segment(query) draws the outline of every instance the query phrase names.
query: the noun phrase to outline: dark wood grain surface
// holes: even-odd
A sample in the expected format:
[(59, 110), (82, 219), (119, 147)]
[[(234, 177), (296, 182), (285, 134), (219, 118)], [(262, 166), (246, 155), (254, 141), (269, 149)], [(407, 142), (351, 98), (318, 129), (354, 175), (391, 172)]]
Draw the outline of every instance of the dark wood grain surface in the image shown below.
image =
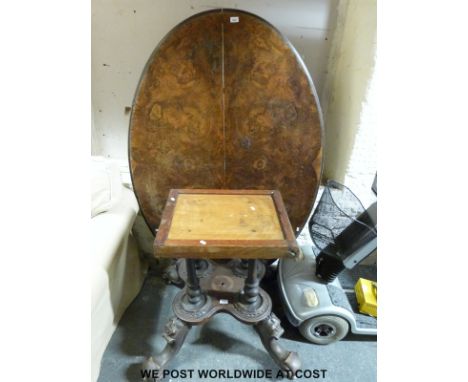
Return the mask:
[[(312, 83), (302, 62), (292, 46), (270, 24), (254, 15), (240, 11), (223, 9), (206, 12), (189, 18), (170, 31), (152, 54), (144, 71), (135, 97), (130, 125), (129, 156), (133, 185), (144, 217), (153, 232), (158, 228), (169, 190), (174, 188), (221, 189), (280, 189), (293, 228), (296, 232), (304, 225), (312, 207), (320, 180), (322, 159), (322, 133), (320, 112)], [(238, 17), (238, 22), (231, 22), (231, 17)]]

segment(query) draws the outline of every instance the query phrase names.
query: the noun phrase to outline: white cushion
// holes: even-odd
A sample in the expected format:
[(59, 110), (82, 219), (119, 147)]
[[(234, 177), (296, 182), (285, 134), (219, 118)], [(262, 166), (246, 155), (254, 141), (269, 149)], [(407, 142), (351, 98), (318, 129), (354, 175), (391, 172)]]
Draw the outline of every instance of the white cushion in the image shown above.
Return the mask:
[(101, 157), (91, 157), (91, 216), (92, 218), (99, 214), (110, 210), (119, 200), (121, 196), (123, 187), (120, 176), (120, 170), (118, 164), (115, 162), (107, 160)]
[(120, 246), (123, 239), (130, 234), (134, 221), (138, 212), (138, 205), (135, 197), (132, 191), (125, 188), (122, 191), (122, 195), (118, 203), (114, 204), (109, 211), (102, 213), (91, 219), (90, 228), (90, 240), (92, 257), (91, 258), (92, 264), (107, 270)]

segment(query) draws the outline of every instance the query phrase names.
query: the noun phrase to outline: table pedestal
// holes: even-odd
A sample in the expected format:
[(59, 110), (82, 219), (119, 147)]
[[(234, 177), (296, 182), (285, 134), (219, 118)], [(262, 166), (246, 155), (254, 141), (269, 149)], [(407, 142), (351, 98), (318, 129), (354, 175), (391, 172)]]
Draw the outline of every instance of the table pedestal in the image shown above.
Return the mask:
[(284, 332), (279, 319), (272, 311), (272, 303), (270, 297), (263, 289), (259, 287), (259, 283), (265, 272), (263, 263), (257, 260), (233, 260), (224, 263), (205, 260), (186, 259), (178, 262), (178, 275), (185, 282), (185, 286), (175, 297), (173, 303), (173, 309), (175, 316), (168, 321), (163, 335), (167, 342), (162, 352), (147, 359), (143, 365), (143, 369), (158, 370), (161, 377), (162, 371), (180, 349), (191, 327), (205, 323), (214, 315), (221, 312), (228, 313), (245, 324), (253, 325), (259, 335), (264, 346), (274, 360), (291, 378), (301, 365), (298, 354), (285, 349), (279, 344), (279, 339)]

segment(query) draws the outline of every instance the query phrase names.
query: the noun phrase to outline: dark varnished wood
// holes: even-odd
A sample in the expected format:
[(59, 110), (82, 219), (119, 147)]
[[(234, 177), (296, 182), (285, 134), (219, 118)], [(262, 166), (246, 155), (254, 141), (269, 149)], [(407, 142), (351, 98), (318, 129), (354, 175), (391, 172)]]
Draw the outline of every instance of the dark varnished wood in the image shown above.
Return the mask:
[[(193, 16), (180, 24), (169, 33), (151, 56), (145, 69), (135, 97), (130, 125), (129, 156), (133, 184), (143, 215), (153, 232), (158, 228), (169, 190), (173, 188), (220, 189), (273, 189), (281, 192), (289, 219), (295, 232), (303, 226), (313, 205), (321, 174), (322, 152), (320, 111), (313, 87), (303, 64), (292, 46), (270, 24), (254, 15), (235, 10), (215, 10)], [(239, 17), (239, 22), (231, 24), (230, 17)]]

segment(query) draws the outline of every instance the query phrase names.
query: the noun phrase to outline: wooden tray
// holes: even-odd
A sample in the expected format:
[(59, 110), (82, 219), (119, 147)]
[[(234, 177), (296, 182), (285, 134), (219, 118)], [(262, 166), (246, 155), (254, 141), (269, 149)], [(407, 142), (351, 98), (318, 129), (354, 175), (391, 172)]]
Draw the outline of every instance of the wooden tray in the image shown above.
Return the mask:
[(279, 191), (263, 190), (236, 190), (172, 189), (169, 194), (154, 245), (155, 255), (162, 257), (213, 258), (242, 258), (273, 259), (289, 255), (298, 256), (300, 252)]

